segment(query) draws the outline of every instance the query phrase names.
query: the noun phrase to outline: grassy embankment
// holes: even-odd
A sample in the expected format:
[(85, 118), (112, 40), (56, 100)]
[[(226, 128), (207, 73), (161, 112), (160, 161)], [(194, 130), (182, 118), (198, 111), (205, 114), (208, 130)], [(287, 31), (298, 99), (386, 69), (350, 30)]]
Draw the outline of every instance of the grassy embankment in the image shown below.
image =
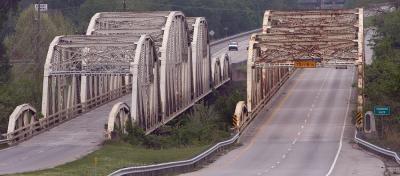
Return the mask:
[(158, 150), (154, 149), (148, 149), (144, 147), (136, 146), (122, 142), (108, 142), (100, 149), (78, 160), (51, 169), (21, 174), (13, 174), (16, 176), (82, 176), (93, 175), (104, 176), (120, 168), (131, 166), (136, 166), (173, 161), (188, 159), (205, 150), (209, 145), (162, 149)]

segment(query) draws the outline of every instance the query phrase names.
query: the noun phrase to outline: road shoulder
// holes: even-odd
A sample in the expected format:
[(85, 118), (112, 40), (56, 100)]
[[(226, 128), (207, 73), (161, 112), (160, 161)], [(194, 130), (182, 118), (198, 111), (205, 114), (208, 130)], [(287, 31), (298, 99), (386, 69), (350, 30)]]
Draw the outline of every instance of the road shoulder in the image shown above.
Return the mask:
[[(360, 147), (354, 142), (354, 138), (355, 128), (351, 121), (352, 119), (352, 113), (348, 113), (349, 117), (347, 118), (346, 125), (343, 138), (343, 144), (336, 164), (331, 175), (332, 176), (349, 176), (347, 175), (356, 176), (383, 176), (386, 169), (385, 165), (380, 156), (376, 155), (365, 150)], [(354, 90), (351, 103), (352, 101), (352, 104), (355, 100)], [(356, 106), (350, 105), (354, 108)]]

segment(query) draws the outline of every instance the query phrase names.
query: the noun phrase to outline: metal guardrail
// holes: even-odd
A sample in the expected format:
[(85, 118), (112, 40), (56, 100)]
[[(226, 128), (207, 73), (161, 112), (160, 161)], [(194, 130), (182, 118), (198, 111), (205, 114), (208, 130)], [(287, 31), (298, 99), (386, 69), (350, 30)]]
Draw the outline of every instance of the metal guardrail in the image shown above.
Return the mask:
[(10, 141), (6, 139), (6, 134), (0, 134), (0, 144), (6, 144)]
[(216, 45), (230, 40), (244, 36), (254, 33), (257, 33), (262, 31), (261, 27), (260, 29), (257, 29), (241, 33), (234, 35), (224, 38), (211, 42), (210, 41), (210, 46)]
[(173, 172), (180, 172), (189, 170), (189, 169), (194, 167), (204, 160), (208, 159), (210, 155), (236, 142), (239, 137), (239, 133), (237, 133), (231, 138), (225, 141), (217, 143), (217, 144), (202, 153), (191, 159), (180, 161), (164, 163), (144, 166), (131, 167), (120, 169), (108, 175), (111, 176), (134, 175), (159, 175), (168, 173)]
[[(48, 130), (80, 115), (87, 112), (123, 96), (131, 92), (131, 84), (118, 88), (110, 91), (106, 93), (96, 97), (90, 98), (87, 102), (81, 103), (67, 109), (61, 110), (53, 114), (51, 114), (46, 118), (42, 118), (28, 125), (21, 127), (10, 133), (5, 134), (2, 136), (6, 136), (9, 144), (13, 145), (28, 139), (32, 137)], [(86, 109), (82, 107), (85, 105)]]
[(388, 150), (378, 146), (370, 143), (358, 137), (358, 133), (356, 130), (354, 138), (356, 143), (363, 145), (363, 146), (368, 148), (376, 152), (380, 153), (384, 155), (389, 156), (394, 158), (399, 165), (400, 163), (400, 158), (399, 154), (393, 151)]
[(7, 139), (3, 140), (0, 140), (0, 144), (6, 144), (10, 141), (9, 140), (5, 140)]

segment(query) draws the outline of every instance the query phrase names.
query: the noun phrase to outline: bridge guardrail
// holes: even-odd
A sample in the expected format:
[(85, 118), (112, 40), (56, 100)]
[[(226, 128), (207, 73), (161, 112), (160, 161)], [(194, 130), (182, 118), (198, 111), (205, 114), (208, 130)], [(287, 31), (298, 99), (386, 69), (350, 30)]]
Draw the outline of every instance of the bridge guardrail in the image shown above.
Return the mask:
[(2, 144), (6, 144), (10, 141), (6, 139), (6, 134), (0, 134), (0, 145)]
[(214, 41), (210, 42), (210, 46), (216, 45), (227, 41), (230, 40), (235, 39), (233, 38), (238, 38), (244, 36), (254, 33), (260, 32), (262, 31), (261, 27), (260, 29), (257, 29), (241, 33), (234, 35), (224, 38)]
[(367, 147), (367, 148), (384, 155), (389, 156), (394, 158), (399, 165), (400, 163), (400, 158), (399, 154), (393, 151), (388, 150), (373, 144), (366, 141), (358, 137), (358, 133), (356, 130), (355, 134), (354, 139), (356, 143), (360, 144), (365, 147)]
[[(28, 139), (34, 136), (52, 128), (71, 119), (72, 119), (81, 114), (91, 111), (94, 107), (98, 107), (109, 102), (125, 95), (131, 91), (131, 84), (123, 86), (97, 97), (94, 97), (86, 102), (76, 105), (68, 109), (60, 111), (54, 114), (49, 115), (49, 117), (40, 119), (30, 124), (16, 130), (14, 132), (5, 134), (7, 138), (7, 143), (12, 144), (16, 144), (20, 142)], [(84, 109), (83, 106), (88, 107), (88, 109)]]
[(0, 144), (6, 144), (10, 141), (6, 139), (4, 140), (0, 140)]
[(137, 174), (142, 176), (145, 175), (159, 175), (164, 173), (165, 174), (171, 172), (187, 171), (189, 169), (194, 167), (209, 158), (209, 156), (217, 151), (222, 150), (222, 149), (235, 143), (239, 137), (239, 133), (236, 133), (233, 137), (225, 141), (220, 142), (216, 144), (212, 147), (200, 154), (196, 156), (191, 159), (180, 161), (171, 162), (151, 165), (143, 166), (131, 167), (120, 169), (108, 175), (111, 176), (133, 175)]

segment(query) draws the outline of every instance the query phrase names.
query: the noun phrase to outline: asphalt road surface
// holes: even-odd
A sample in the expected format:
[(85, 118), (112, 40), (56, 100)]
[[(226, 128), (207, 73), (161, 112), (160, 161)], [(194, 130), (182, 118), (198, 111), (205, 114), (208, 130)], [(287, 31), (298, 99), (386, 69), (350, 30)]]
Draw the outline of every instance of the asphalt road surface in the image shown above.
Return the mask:
[[(258, 176), (262, 175), (275, 176), (322, 176), (336, 170), (335, 165), (338, 158), (342, 161), (341, 165), (353, 165), (345, 156), (338, 157), (341, 151), (340, 145), (348, 117), (351, 112), (350, 101), (353, 92), (352, 87), (355, 68), (344, 69), (324, 68), (297, 70), (274, 98), (250, 125), (239, 140), (243, 145), (218, 158), (215, 162), (196, 172), (185, 174), (192, 176)], [(350, 170), (344, 170), (341, 175), (353, 175)], [(358, 159), (359, 156), (352, 156)], [(350, 147), (349, 151), (354, 150)]]
[[(62, 124), (15, 146), (6, 149), (0, 150), (0, 175), (11, 173), (15, 173), (39, 170), (50, 168), (69, 162), (73, 161), (86, 155), (98, 149), (99, 147), (105, 139), (104, 134), (104, 125), (107, 121), (107, 119), (113, 105), (119, 102), (124, 102), (131, 103), (131, 96), (130, 94), (111, 102)], [(244, 45), (247, 43), (242, 40), (248, 40), (249, 36), (238, 38), (236, 41), (241, 41), (240, 52), (234, 51), (228, 53), (237, 60), (246, 60), (246, 57), (237, 59), (239, 53), (243, 53), (240, 55), (245, 55), (246, 49)], [(228, 41), (220, 44), (216, 45), (211, 48), (212, 57), (220, 56), (225, 51), (227, 51)]]
[(247, 60), (247, 47), (249, 43), (250, 35), (249, 36), (245, 36), (230, 40), (233, 41), (238, 42), (238, 51), (228, 51), (227, 45), (228, 47), (228, 42), (226, 42), (216, 45), (211, 48), (211, 51), (212, 57), (217, 57), (224, 53), (228, 53), (231, 59), (230, 62), (233, 63), (237, 63), (242, 62)]

